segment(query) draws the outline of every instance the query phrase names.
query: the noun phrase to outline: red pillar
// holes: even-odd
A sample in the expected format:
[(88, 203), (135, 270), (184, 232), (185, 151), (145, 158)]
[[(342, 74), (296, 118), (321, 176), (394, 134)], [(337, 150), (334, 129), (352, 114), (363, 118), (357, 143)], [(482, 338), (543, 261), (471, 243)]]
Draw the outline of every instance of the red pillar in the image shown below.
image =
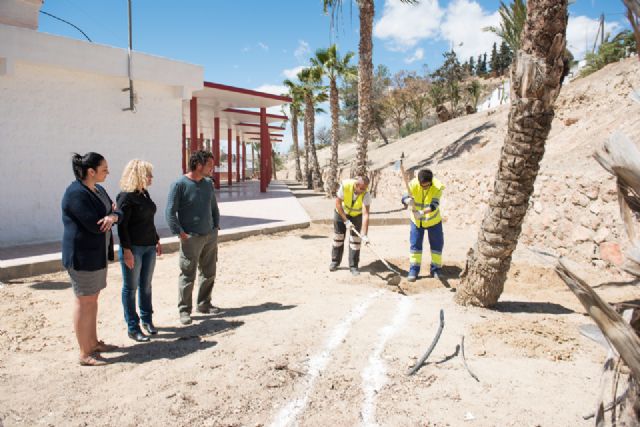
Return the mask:
[(192, 152), (198, 150), (198, 125), (197, 121), (198, 117), (197, 112), (197, 97), (192, 97), (190, 104), (190, 151)]
[(268, 172), (268, 184), (270, 184), (272, 179), (273, 166), (272, 155), (272, 146), (271, 141), (269, 138), (268, 147), (268, 159), (267, 157), (268, 164), (268, 168), (267, 166)]
[(236, 137), (236, 182), (240, 182), (240, 137), (238, 134)]
[(181, 151), (182, 165), (182, 169), (183, 173), (186, 173), (187, 164), (186, 163), (186, 155), (187, 151), (186, 142), (186, 124), (182, 123), (182, 138)]
[(232, 129), (228, 127), (227, 144), (227, 170), (228, 168), (227, 177), (227, 181), (229, 186), (233, 185), (232, 184), (232, 149)]
[(242, 145), (242, 180), (245, 181), (246, 179), (246, 144), (243, 140)]
[(266, 108), (260, 108), (260, 192), (266, 192), (267, 187), (268, 183), (267, 167), (268, 150), (269, 138), (267, 121), (266, 112)]
[(214, 162), (216, 170), (214, 174), (215, 182), (215, 188), (220, 190), (220, 175), (219, 171), (220, 163), (220, 120), (217, 116), (214, 120), (214, 138), (213, 145), (212, 149), (214, 157)]

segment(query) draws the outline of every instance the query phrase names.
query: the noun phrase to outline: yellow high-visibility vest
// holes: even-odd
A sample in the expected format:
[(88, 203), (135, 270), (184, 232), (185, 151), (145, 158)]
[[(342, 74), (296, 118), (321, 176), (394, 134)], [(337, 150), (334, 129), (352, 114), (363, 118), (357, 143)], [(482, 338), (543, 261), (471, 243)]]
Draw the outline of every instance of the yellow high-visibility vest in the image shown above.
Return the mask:
[[(415, 178), (410, 181), (409, 185), (410, 195), (413, 199), (415, 203), (414, 208), (416, 210), (422, 211), (429, 207), (435, 199), (439, 203), (445, 186), (440, 181), (435, 178), (433, 178), (431, 186), (426, 191), (422, 188), (417, 178)], [(417, 227), (428, 228), (441, 222), (440, 207), (438, 206), (434, 211), (426, 213), (425, 215), (420, 216), (418, 212), (413, 212), (412, 221)]]
[(364, 196), (368, 192), (368, 188), (362, 193), (358, 195), (355, 201), (353, 199), (354, 190), (357, 182), (355, 179), (347, 179), (342, 182), (342, 185), (344, 194), (344, 198), (342, 201), (342, 207), (346, 215), (351, 216), (358, 216), (362, 214)]

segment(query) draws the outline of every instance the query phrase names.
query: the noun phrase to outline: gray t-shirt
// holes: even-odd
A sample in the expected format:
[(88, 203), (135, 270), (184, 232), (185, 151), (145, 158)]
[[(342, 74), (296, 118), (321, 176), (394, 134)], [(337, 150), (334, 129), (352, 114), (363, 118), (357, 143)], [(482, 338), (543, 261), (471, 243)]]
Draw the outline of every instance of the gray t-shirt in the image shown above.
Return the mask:
[[(363, 205), (366, 206), (370, 206), (371, 204), (371, 196), (369, 192), (367, 191), (364, 196), (363, 199)], [(337, 192), (337, 197), (342, 200), (344, 200), (344, 191), (343, 186), (341, 183), (340, 186)], [(357, 195), (354, 190), (352, 200), (353, 203), (357, 198), (359, 196)]]
[(166, 220), (172, 233), (177, 235), (182, 231), (188, 234), (205, 235), (211, 233), (214, 229), (219, 228), (219, 222), (220, 216), (212, 182), (209, 178), (204, 178), (197, 182), (192, 180), (185, 176), (181, 176), (172, 185), (170, 189), (165, 214)]

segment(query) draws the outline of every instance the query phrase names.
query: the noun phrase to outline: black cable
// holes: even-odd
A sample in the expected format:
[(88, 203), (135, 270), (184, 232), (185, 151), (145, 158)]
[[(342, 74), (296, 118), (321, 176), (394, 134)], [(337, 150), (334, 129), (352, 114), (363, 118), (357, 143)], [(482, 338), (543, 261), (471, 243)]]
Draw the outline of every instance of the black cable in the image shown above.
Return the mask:
[(86, 39), (90, 42), (92, 42), (92, 41), (87, 35), (87, 34), (78, 27), (75, 25), (63, 19), (44, 11), (40, 10), (40, 13), (44, 14), (60, 21), (72, 26), (73, 27), (83, 34)]

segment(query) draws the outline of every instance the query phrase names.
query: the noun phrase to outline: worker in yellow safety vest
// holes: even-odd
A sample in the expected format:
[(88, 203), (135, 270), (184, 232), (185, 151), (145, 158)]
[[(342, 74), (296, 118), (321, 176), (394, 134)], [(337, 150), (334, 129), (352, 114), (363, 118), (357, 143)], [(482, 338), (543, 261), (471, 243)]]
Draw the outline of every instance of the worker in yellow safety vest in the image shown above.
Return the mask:
[(419, 275), (422, 259), (423, 242), (425, 231), (427, 231), (431, 254), (431, 261), (430, 272), (432, 277), (437, 278), (441, 275), (442, 263), (442, 252), (444, 244), (442, 221), (440, 211), (440, 204), (444, 185), (437, 179), (433, 177), (433, 172), (427, 168), (418, 172), (418, 177), (411, 180), (408, 185), (409, 193), (403, 194), (402, 203), (409, 206), (412, 211), (410, 237), (410, 266), (408, 276), (408, 281), (412, 282), (416, 280)]
[[(343, 257), (345, 236), (349, 230), (349, 264), (351, 273), (355, 276), (359, 274), (358, 268), (361, 242), (368, 243), (369, 240), (367, 236), (369, 220), (369, 211), (371, 203), (371, 196), (368, 190), (369, 178), (365, 176), (360, 176), (354, 179), (346, 179), (342, 181), (338, 190), (335, 201), (334, 222), (334, 232), (331, 256), (330, 271), (336, 271)], [(353, 232), (352, 227), (360, 233), (361, 238)]]

